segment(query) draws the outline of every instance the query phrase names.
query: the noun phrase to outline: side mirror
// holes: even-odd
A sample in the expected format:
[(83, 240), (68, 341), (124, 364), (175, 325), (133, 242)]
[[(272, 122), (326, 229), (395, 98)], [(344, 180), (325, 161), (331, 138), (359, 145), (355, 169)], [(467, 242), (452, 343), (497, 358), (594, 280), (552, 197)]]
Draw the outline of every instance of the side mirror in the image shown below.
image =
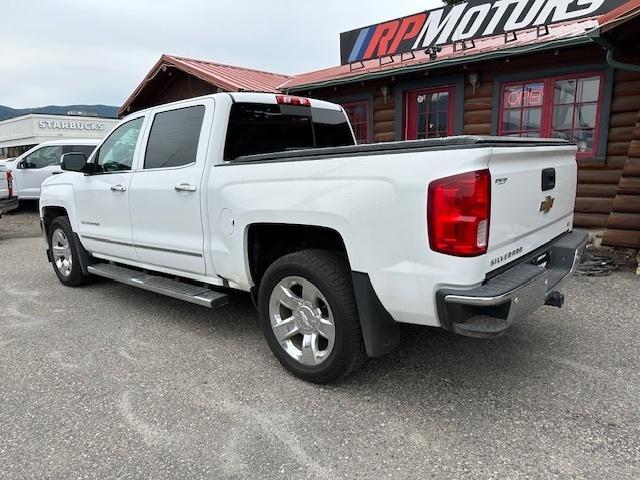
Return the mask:
[(23, 160), (19, 162), (16, 162), (15, 167), (15, 169), (25, 169), (27, 164), (26, 160)]
[(62, 170), (67, 171), (86, 173), (91, 173), (91, 168), (92, 164), (88, 164), (86, 155), (81, 152), (73, 152), (71, 153), (63, 154), (61, 158), (61, 163), (60, 165)]

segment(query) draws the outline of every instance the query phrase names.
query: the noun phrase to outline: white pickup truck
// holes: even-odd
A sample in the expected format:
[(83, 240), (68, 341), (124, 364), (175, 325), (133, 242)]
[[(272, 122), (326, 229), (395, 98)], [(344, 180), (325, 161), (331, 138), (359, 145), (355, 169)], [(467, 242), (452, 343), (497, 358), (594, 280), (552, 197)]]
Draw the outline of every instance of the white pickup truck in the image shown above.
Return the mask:
[(572, 272), (586, 244), (587, 234), (572, 229), (576, 184), (576, 147), (559, 141), (530, 139), (462, 137), (357, 146), (343, 108), (329, 102), (272, 94), (222, 93), (144, 110), (125, 118), (88, 159), (81, 152), (63, 155), (62, 166), (67, 172), (43, 183), (40, 210), (49, 257), (62, 284), (79, 287), (96, 275), (211, 308), (225, 302), (231, 289), (252, 292), (264, 333), (272, 352), (287, 369), (303, 379), (319, 383), (335, 381), (354, 370), (364, 358), (381, 356), (399, 344), (399, 322), (439, 327), (464, 335), (489, 338), (503, 334), (513, 322), (544, 305), (562, 306), (561, 284)]
[(13, 188), (12, 173), (4, 165), (0, 165), (0, 218), (4, 214), (18, 207), (18, 200), (14, 193)]

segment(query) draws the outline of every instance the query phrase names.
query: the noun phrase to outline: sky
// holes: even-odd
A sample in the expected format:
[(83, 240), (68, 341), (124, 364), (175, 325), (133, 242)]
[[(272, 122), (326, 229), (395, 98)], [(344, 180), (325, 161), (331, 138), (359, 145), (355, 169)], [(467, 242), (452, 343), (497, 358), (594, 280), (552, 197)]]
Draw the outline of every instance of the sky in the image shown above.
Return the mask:
[(163, 53), (214, 61), (288, 74), (296, 74), (339, 64), (339, 33), (443, 5), (439, 0), (371, 0), (367, 1), (331, 0), (172, 0), (32, 0), (26, 1), (0, 0), (2, 27), (0, 31), (0, 104), (18, 108), (73, 104), (98, 104), (121, 105)]

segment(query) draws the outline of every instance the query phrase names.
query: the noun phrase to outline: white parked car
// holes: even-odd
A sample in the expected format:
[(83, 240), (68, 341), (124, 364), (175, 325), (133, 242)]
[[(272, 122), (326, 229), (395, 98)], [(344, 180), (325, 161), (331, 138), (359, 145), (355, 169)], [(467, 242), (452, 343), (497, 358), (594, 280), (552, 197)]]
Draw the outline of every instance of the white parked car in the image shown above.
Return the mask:
[(7, 168), (7, 170), (12, 170), (15, 162), (15, 157), (9, 157), (11, 158), (7, 158), (0, 160), (0, 166), (3, 166)]
[(399, 322), (444, 328), (462, 335), (490, 338), (503, 334), (512, 323), (545, 304), (561, 307), (564, 298), (558, 290), (574, 269), (587, 242), (587, 234), (572, 229), (576, 184), (576, 147), (561, 141), (531, 139), (463, 137), (357, 146), (343, 108), (328, 102), (273, 94), (223, 93), (143, 110), (126, 117), (88, 159), (81, 153), (63, 155), (64, 174), (44, 181), (39, 209), (51, 263), (61, 283), (79, 287), (96, 275), (211, 308), (226, 301), (230, 289), (252, 292), (264, 333), (274, 354), (286, 368), (303, 379), (320, 383), (337, 380), (355, 369), (365, 357), (379, 357), (399, 344)]
[(7, 164), (14, 175), (15, 189), (19, 200), (31, 200), (40, 198), (40, 189), (42, 182), (53, 175), (61, 174), (60, 161), (64, 153), (81, 152), (89, 156), (101, 140), (89, 139), (66, 139), (44, 142), (31, 149)]

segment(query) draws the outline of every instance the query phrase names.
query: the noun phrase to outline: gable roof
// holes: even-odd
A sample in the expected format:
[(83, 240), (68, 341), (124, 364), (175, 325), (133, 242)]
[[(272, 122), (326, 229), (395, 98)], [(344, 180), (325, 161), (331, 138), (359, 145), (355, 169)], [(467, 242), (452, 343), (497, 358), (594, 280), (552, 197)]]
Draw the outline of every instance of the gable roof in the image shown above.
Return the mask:
[(201, 60), (164, 54), (152, 68), (136, 89), (123, 104), (118, 112), (125, 112), (127, 108), (139, 95), (147, 83), (153, 79), (162, 68), (173, 67), (186, 72), (225, 91), (252, 91), (272, 93), (279, 92), (278, 86), (292, 77), (286, 75)]

